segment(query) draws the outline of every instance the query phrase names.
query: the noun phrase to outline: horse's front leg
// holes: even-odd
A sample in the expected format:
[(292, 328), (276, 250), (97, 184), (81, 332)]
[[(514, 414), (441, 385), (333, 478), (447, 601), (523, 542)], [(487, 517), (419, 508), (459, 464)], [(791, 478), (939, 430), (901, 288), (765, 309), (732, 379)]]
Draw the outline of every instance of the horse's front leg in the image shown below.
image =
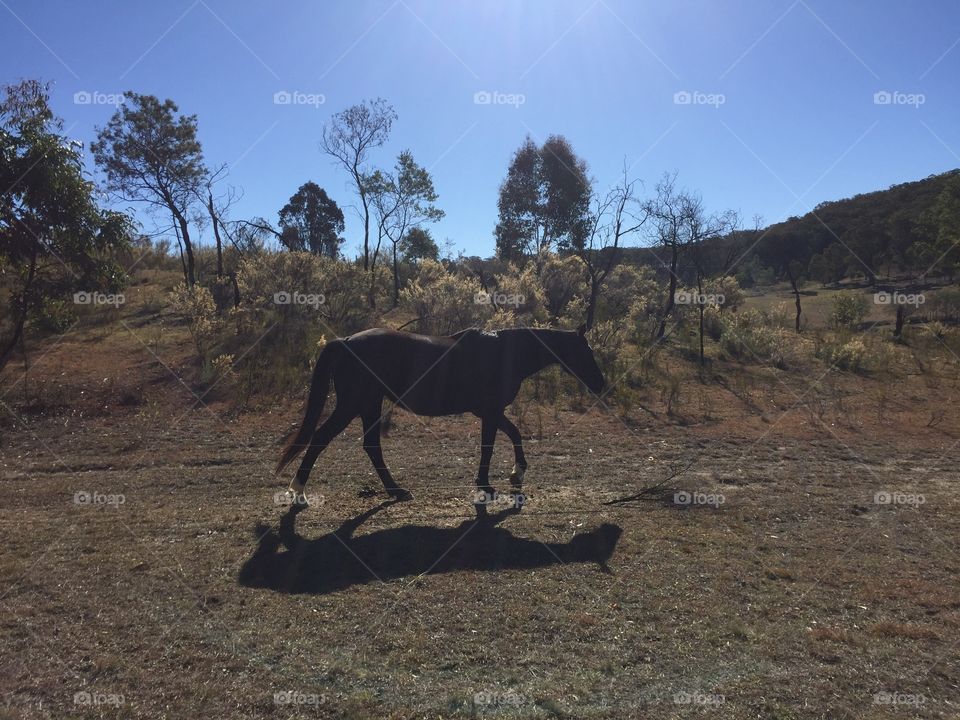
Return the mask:
[(495, 490), (489, 483), (489, 470), (497, 431), (499, 423), (496, 417), (484, 416), (482, 420), (481, 429), (481, 445), (480, 462), (477, 479), (477, 492), (474, 500), (476, 512), (478, 517), (486, 515), (486, 505), (494, 501)]

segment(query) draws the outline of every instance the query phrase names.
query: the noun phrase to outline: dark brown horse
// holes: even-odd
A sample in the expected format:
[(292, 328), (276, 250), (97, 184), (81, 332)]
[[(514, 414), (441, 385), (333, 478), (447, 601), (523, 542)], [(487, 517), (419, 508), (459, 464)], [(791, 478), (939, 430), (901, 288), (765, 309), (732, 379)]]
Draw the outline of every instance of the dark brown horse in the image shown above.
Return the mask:
[[(473, 413), (482, 420), (480, 465), (476, 483), (478, 488), (477, 513), (484, 514), (484, 504), (495, 496), (489, 481), (489, 467), (497, 429), (502, 430), (513, 443), (516, 461), (509, 479), (514, 490), (519, 493), (526, 464), (519, 430), (503, 413), (516, 396), (524, 379), (556, 363), (598, 394), (606, 383), (581, 329), (577, 331), (522, 328), (489, 333), (471, 329), (448, 336), (427, 336), (375, 328), (328, 343), (318, 356), (301, 428), (291, 436), (275, 469), (279, 473), (300, 453), (307, 450), (289, 490), (295, 504), (305, 503), (304, 488), (315, 461), (328, 444), (359, 415), (363, 423), (363, 445), (389, 495), (399, 499), (410, 499), (410, 494), (396, 484), (384, 462), (380, 442), (383, 400), (387, 397), (398, 406), (419, 415), (432, 416)], [(336, 406), (325, 422), (317, 429), (332, 377), (336, 392)]]

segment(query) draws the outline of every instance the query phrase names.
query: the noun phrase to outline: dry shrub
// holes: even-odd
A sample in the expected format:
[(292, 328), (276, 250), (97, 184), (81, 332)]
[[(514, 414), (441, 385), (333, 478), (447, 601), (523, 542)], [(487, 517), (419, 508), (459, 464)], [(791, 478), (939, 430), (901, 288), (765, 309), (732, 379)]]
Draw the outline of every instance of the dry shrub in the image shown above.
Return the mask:
[(778, 327), (776, 318), (756, 310), (748, 310), (743, 312), (725, 315), (720, 321), (722, 325), (720, 340), (722, 349), (732, 357), (743, 360), (752, 360), (773, 365), (779, 368), (786, 368), (795, 358), (792, 336), (781, 327)]
[(426, 260), (421, 263), (420, 273), (401, 293), (400, 306), (419, 317), (418, 330), (424, 334), (448, 335), (465, 328), (485, 326), (485, 321), (495, 312), (489, 295), (484, 295), (475, 280), (449, 271), (437, 262)]
[(543, 293), (543, 305), (550, 318), (559, 318), (564, 315), (570, 302), (578, 297), (582, 299), (588, 292), (586, 272), (582, 261), (575, 256), (560, 257), (554, 253), (544, 253), (541, 257), (541, 265), (539, 280)]

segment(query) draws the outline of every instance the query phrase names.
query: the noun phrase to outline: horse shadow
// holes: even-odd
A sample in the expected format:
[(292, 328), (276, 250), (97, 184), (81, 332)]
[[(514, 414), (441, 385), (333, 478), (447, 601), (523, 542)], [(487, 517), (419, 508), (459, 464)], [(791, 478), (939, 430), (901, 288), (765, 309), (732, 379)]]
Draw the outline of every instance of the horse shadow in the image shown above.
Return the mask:
[(508, 569), (529, 569), (569, 563), (597, 563), (604, 572), (610, 572), (607, 565), (622, 532), (620, 527), (607, 523), (592, 531), (580, 534), (565, 543), (548, 543), (514, 536), (510, 531), (499, 526), (499, 522), (520, 511), (512, 508), (450, 528), (413, 525), (380, 530), (357, 537), (352, 534), (367, 520), (396, 501), (386, 501), (344, 522), (337, 530), (313, 539), (304, 538), (295, 531), (297, 509), (292, 509), (283, 516), (278, 532), (261, 523), (256, 528), (258, 546), (239, 571), (238, 580), (242, 586), (266, 588), (285, 593), (325, 594), (380, 580), (385, 581), (425, 574), (436, 574), (466, 570), (493, 571)]

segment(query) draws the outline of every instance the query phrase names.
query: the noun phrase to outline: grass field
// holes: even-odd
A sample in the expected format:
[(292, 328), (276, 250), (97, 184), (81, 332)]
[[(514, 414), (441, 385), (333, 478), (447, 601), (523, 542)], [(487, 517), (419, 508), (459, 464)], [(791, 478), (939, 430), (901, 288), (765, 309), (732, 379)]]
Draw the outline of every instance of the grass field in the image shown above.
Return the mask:
[[(272, 474), (280, 440), (299, 419), (300, 400), (276, 399), (237, 412), (226, 393), (201, 394), (191, 382), (190, 349), (182, 324), (159, 325), (148, 287), (113, 320), (86, 318), (63, 338), (37, 347), (29, 374), (11, 366), (4, 377), (0, 509), (3, 530), (0, 659), (3, 717), (18, 718), (308, 718), (560, 717), (565, 718), (947, 718), (960, 716), (960, 574), (955, 371), (915, 371), (891, 381), (813, 368), (788, 371), (714, 363), (703, 383), (686, 376), (680, 410), (668, 416), (656, 389), (641, 397), (651, 411), (626, 420), (587, 401), (583, 412), (552, 408), (525, 423), (528, 502), (519, 513), (503, 506), (487, 524), (477, 524), (469, 499), (478, 454), (479, 424), (472, 418), (422, 420), (399, 412), (383, 447), (388, 463), (415, 500), (387, 504), (353, 426), (322, 455), (307, 491), (315, 505), (294, 516), (277, 499), (287, 481)], [(500, 437), (491, 474), (504, 490), (513, 455)], [(633, 503), (604, 503), (664, 483)]]

